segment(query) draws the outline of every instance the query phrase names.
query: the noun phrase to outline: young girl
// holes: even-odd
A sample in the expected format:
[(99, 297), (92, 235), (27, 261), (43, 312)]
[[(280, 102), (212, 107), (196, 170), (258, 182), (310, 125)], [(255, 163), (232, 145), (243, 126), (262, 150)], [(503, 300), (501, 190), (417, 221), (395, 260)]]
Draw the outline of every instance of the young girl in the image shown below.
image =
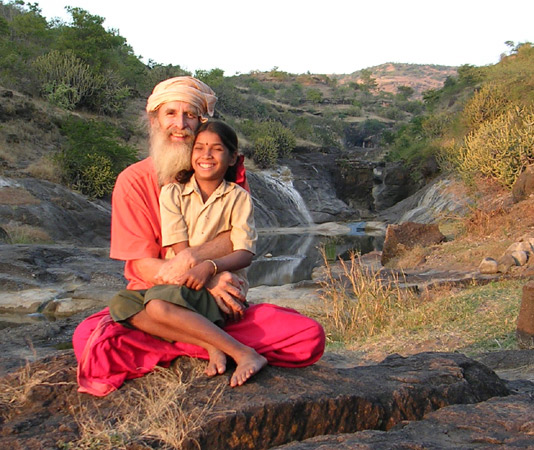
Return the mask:
[(182, 341), (200, 346), (208, 351), (209, 361), (206, 373), (210, 376), (224, 373), (226, 369), (226, 354), (234, 359), (237, 367), (229, 382), (231, 386), (241, 385), (266, 365), (267, 360), (253, 349), (239, 342), (221, 328), (225, 321), (214, 299), (204, 287), (217, 272), (232, 271), (247, 285), (244, 269), (251, 264), (257, 238), (254, 223), (252, 201), (248, 192), (234, 183), (238, 141), (235, 131), (223, 122), (210, 121), (201, 125), (197, 132), (192, 151), (191, 160), (192, 171), (178, 173), (178, 182), (163, 186), (160, 195), (160, 205), (163, 246), (170, 247), (167, 257), (177, 254), (188, 247), (200, 245), (211, 240), (222, 232), (229, 232), (234, 251), (228, 255), (214, 260), (207, 260), (191, 268), (177, 280), (179, 285), (157, 285), (146, 291), (145, 305), (149, 302), (160, 302), (164, 309), (166, 301), (183, 307), (181, 321), (175, 326), (183, 335)]

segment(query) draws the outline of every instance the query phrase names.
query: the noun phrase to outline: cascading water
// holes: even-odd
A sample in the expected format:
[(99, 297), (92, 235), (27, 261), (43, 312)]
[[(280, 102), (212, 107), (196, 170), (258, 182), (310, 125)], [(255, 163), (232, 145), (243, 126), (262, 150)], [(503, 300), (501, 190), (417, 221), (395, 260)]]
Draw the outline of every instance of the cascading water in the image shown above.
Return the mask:
[(257, 212), (256, 218), (257, 226), (261, 228), (278, 227), (292, 227), (302, 225), (309, 225), (314, 223), (303, 199), (297, 190), (293, 187), (292, 175), (290, 170), (286, 167), (281, 167), (277, 169), (252, 172), (248, 174), (252, 195)]

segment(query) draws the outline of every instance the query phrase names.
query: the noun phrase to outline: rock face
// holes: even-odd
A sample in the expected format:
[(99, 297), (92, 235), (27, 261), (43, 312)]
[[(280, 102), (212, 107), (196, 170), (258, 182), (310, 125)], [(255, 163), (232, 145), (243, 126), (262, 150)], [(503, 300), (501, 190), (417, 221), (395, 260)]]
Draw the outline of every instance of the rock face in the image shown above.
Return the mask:
[(449, 179), (437, 179), (414, 194), (402, 200), (385, 210), (379, 213), (379, 218), (389, 223), (401, 223), (409, 221), (421, 223), (434, 223), (442, 217), (446, 215), (463, 215), (469, 210), (470, 202), (468, 195), (465, 193), (465, 189), (461, 184)]
[[(343, 173), (339, 163), (337, 153), (329, 153), (308, 152), (304, 153), (295, 153), (294, 158), (284, 161), (293, 173), (294, 185), (304, 199), (314, 223), (321, 223), (345, 220), (349, 218), (358, 218), (358, 211), (348, 204), (347, 197), (341, 188), (343, 181)], [(358, 191), (356, 186), (352, 185), (353, 191)]]
[(392, 449), (430, 449), (441, 450), (507, 448), (532, 448), (532, 434), (534, 430), (534, 409), (529, 395), (518, 395), (504, 398), (495, 398), (475, 405), (449, 406), (427, 415), (424, 420), (400, 425), (397, 429), (387, 432), (372, 430), (350, 434), (323, 436), (279, 447), (276, 449), (293, 450), (317, 450)]
[(60, 185), (37, 179), (27, 178), (14, 180), (0, 177), (0, 188), (3, 192), (2, 197), (9, 197), (0, 204), (0, 218), (3, 224), (28, 225), (44, 229), (55, 242), (65, 242), (80, 245), (102, 247), (109, 245), (110, 222), (110, 203), (103, 201), (90, 201), (84, 196), (71, 191)]
[(437, 244), (444, 241), (445, 237), (440, 231), (438, 225), (434, 224), (423, 224), (412, 222), (406, 222), (398, 225), (389, 225), (386, 230), (386, 234), (381, 259), (382, 265), (385, 265), (388, 261), (417, 246), (425, 247), (431, 245)]
[(399, 162), (388, 162), (376, 166), (374, 171), (376, 183), (373, 190), (374, 206), (376, 211), (382, 211), (394, 205), (400, 201), (415, 193), (419, 186), (415, 183), (411, 177), (411, 172)]
[[(266, 368), (243, 386), (233, 389), (228, 386), (229, 374), (209, 379), (204, 377), (191, 384), (184, 396), (181, 412), (187, 417), (214, 392), (221, 392), (219, 400), (212, 403), (200, 429), (192, 432), (181, 448), (185, 450), (200, 448), (213, 450), (242, 449), (265, 449), (323, 435), (371, 430), (389, 430), (405, 421), (420, 420), (427, 414), (449, 405), (466, 405), (461, 408), (470, 408), (469, 404), (483, 402), (492, 397), (506, 396), (510, 393), (503, 381), (485, 366), (460, 354), (424, 353), (405, 358), (393, 354), (378, 365), (340, 369), (317, 365), (303, 369)], [(5, 448), (41, 449), (44, 441), (50, 449), (60, 441), (71, 442), (76, 440), (78, 429), (73, 415), (81, 407), (86, 418), (113, 411), (114, 421), (120, 421), (122, 415), (128, 412), (124, 403), (119, 409), (116, 404), (131, 389), (142, 389), (146, 379), (140, 379), (129, 382), (113, 395), (99, 399), (76, 393), (74, 363), (71, 351), (46, 361), (49, 377), (44, 384), (36, 384), (29, 396), (30, 405), (9, 409), (9, 417), (1, 424), (0, 445)], [(177, 363), (182, 372), (187, 371), (190, 360), (182, 357)], [(42, 363), (37, 363), (33, 370), (42, 369)]]

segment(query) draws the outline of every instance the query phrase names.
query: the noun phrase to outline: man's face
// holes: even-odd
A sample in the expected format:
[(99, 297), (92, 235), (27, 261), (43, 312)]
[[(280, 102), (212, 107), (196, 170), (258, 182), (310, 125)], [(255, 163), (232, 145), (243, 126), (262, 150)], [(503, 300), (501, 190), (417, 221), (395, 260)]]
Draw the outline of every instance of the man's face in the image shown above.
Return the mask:
[(192, 144), (194, 138), (194, 134), (200, 123), (198, 114), (194, 107), (188, 103), (180, 101), (172, 101), (161, 105), (157, 112), (156, 120), (158, 121), (160, 130), (166, 134), (168, 141), (173, 143)]

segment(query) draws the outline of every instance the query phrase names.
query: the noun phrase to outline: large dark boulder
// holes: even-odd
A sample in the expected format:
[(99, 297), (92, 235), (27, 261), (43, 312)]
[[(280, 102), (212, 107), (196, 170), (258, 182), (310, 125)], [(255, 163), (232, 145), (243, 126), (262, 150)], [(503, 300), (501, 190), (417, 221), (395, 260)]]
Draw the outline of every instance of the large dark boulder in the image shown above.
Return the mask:
[(437, 224), (423, 224), (412, 222), (407, 222), (397, 225), (388, 225), (386, 232), (384, 244), (382, 252), (381, 261), (383, 266), (392, 259), (401, 255), (408, 250), (412, 249), (417, 246), (425, 247), (441, 243), (445, 240), (445, 236), (441, 233)]

